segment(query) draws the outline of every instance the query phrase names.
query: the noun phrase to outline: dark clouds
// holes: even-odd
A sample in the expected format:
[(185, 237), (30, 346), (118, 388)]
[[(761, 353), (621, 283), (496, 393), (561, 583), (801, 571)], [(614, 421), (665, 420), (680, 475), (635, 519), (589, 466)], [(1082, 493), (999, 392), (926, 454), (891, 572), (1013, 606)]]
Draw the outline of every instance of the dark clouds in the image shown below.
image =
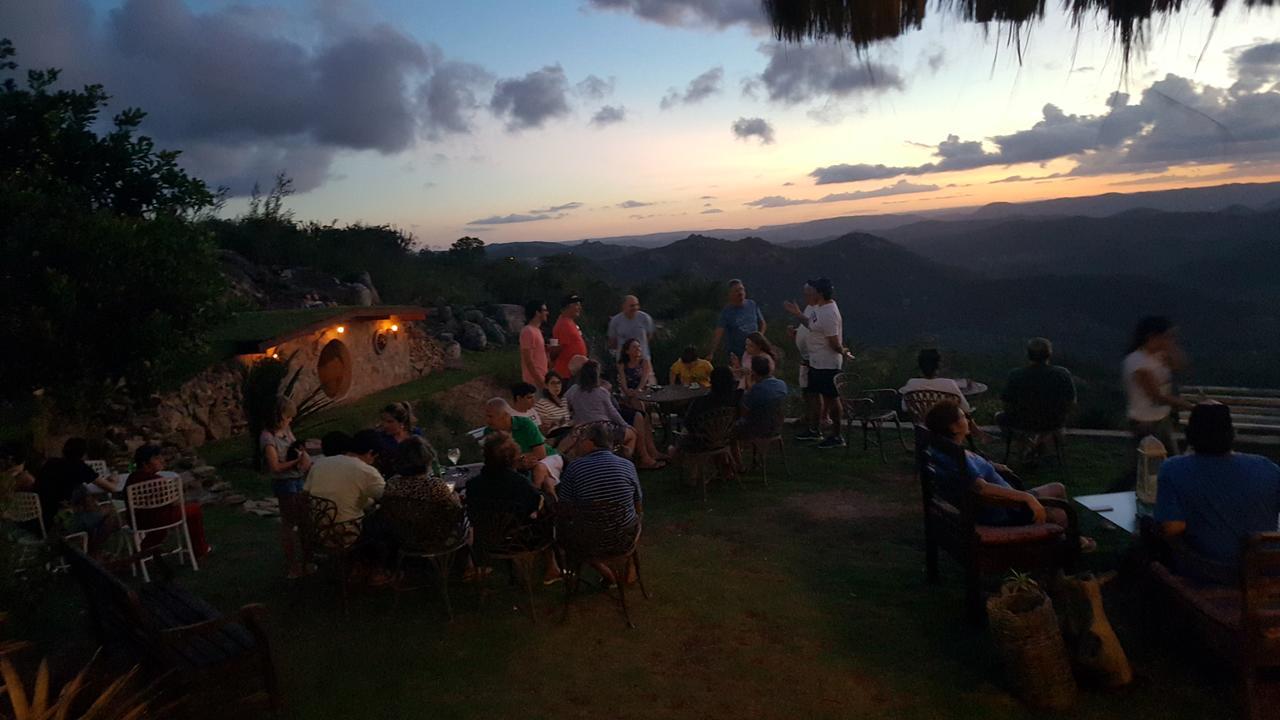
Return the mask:
[(810, 174), (818, 184), (850, 182), (1028, 163), (1042, 163), (1063, 158), (1075, 161), (1071, 176), (1144, 171), (1161, 171), (1177, 165), (1227, 162), (1241, 164), (1280, 154), (1280, 41), (1252, 46), (1239, 53), (1235, 60), (1236, 81), (1229, 89), (1210, 86), (1170, 74), (1146, 87), (1136, 102), (1126, 93), (1113, 93), (1107, 102), (1107, 112), (1095, 115), (1070, 115), (1051, 103), (1042, 108), (1042, 119), (1027, 129), (979, 140), (964, 140), (952, 134), (932, 148), (935, 161), (913, 166), (886, 166), (882, 164), (840, 164), (816, 168)]
[(687, 105), (698, 103), (711, 96), (720, 92), (722, 85), (724, 72), (722, 67), (714, 67), (701, 74), (690, 81), (683, 92), (672, 87), (660, 102), (660, 108), (666, 110), (681, 104)]
[(903, 88), (905, 83), (895, 69), (867, 60), (856, 58), (847, 47), (837, 44), (786, 45), (779, 43), (761, 45), (760, 51), (769, 57), (768, 64), (757, 80), (764, 87), (770, 101), (791, 105), (827, 98), (842, 98), (857, 94), (881, 92)]
[(754, 137), (758, 138), (761, 145), (775, 143), (775, 131), (771, 124), (762, 118), (748, 118), (742, 117), (731, 124), (731, 130), (738, 139), (746, 140)]
[(577, 209), (585, 204), (581, 202), (574, 201), (541, 209), (530, 210), (529, 213), (534, 214), (551, 214), (564, 212)]
[(815, 199), (804, 199), (788, 198), (781, 196), (767, 196), (743, 204), (759, 208), (773, 208), (799, 205), (828, 203), (849, 201), (897, 195), (932, 192), (941, 189), (936, 185), (913, 184), (903, 179), (896, 184), (872, 190), (829, 194), (821, 198)]
[(622, 106), (615, 106), (607, 105), (602, 107), (591, 117), (590, 124), (596, 127), (604, 127), (613, 124), (625, 121), (626, 117), (626, 108)]
[(528, 73), (524, 77), (500, 80), (495, 87), (489, 107), (496, 117), (505, 118), (507, 130), (514, 131), (541, 127), (548, 120), (568, 114), (570, 110), (567, 97), (569, 86), (564, 70), (557, 64)]
[(718, 214), (723, 212), (723, 209), (714, 208), (704, 209), (704, 210), (700, 211), (700, 214)]
[(753, 30), (762, 31), (767, 28), (767, 21), (759, 0), (588, 0), (588, 4), (596, 9), (629, 12), (642, 19), (669, 26), (710, 27), (721, 29), (734, 25), (743, 25)]
[(586, 99), (599, 101), (612, 94), (615, 86), (615, 78), (611, 77), (606, 80), (595, 75), (589, 75), (575, 85), (575, 90), (578, 95)]
[[(23, 67), (61, 67), (64, 86), (102, 83), (113, 98), (109, 113), (133, 105), (149, 112), (142, 129), (162, 147), (183, 150), (180, 163), (213, 185), (228, 185), (233, 194), (246, 194), (256, 181), (267, 185), (280, 170), (289, 173), (300, 192), (322, 185), (337, 153), (354, 150), (393, 154), (411, 148), (421, 137), (434, 141), (473, 131), (478, 113), (488, 105), (513, 129), (533, 128), (568, 113), (568, 80), (558, 65), (499, 82), (481, 66), (445, 57), (436, 45), (420, 42), (391, 25), (373, 23), (332, 4), (322, 5), (306, 17), (278, 8), (231, 4), (209, 11), (192, 11), (183, 0), (124, 0), (118, 8), (97, 16), (87, 0), (0, 2), (0, 29), (14, 41)], [(590, 75), (576, 86), (583, 97), (612, 92), (612, 81)]]
[(655, 205), (655, 202), (647, 202), (632, 200), (627, 200), (617, 204), (615, 207), (625, 209), (633, 209)]
[(563, 215), (539, 214), (510, 214), (503, 216), (493, 216), (470, 221), (466, 224), (473, 227), (512, 224), (557, 219)]

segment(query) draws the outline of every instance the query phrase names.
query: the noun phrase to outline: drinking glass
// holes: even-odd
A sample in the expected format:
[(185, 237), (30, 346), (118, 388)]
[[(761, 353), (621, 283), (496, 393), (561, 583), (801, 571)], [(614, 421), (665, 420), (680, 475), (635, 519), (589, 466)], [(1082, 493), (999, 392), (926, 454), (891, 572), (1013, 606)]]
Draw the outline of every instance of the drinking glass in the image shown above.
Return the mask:
[(453, 447), (447, 450), (447, 457), (452, 465), (456, 466), (461, 457), (461, 448)]

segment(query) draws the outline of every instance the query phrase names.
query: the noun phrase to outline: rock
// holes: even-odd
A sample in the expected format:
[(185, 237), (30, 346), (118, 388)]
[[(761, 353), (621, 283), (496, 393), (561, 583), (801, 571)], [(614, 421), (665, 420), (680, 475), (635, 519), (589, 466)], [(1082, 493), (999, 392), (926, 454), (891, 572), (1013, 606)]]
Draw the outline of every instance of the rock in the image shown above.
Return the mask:
[(230, 482), (220, 480), (215, 482), (208, 486), (207, 490), (210, 492), (217, 493), (226, 492), (232, 489), (232, 486)]
[(231, 436), (232, 432), (232, 422), (226, 410), (222, 408), (216, 408), (210, 415), (210, 421), (207, 430), (210, 439), (213, 440), (223, 439)]
[(488, 343), (499, 348), (503, 347), (506, 343), (506, 337), (503, 331), (494, 320), (486, 319), (482, 326)]
[(202, 480), (205, 480), (210, 478), (216, 476), (217, 470), (215, 467), (207, 465), (194, 466), (191, 471), (194, 476)]
[(345, 296), (346, 304), (364, 307), (373, 306), (375, 299), (373, 291), (369, 288), (359, 283), (348, 283), (343, 286), (342, 291)]
[(462, 333), (459, 341), (463, 348), (468, 350), (477, 351), (486, 349), (488, 343), (484, 329), (478, 324), (467, 321), (462, 322)]
[(505, 330), (508, 334), (515, 335), (519, 334), (526, 322), (524, 309), (520, 305), (506, 304), (496, 306), (500, 312), (496, 319), (505, 326)]
[(443, 324), (448, 324), (453, 322), (455, 318), (453, 310), (450, 306), (442, 304), (437, 304), (438, 309), (435, 315), (434, 319)]
[(363, 285), (369, 290), (371, 297), (371, 304), (377, 305), (381, 304), (380, 296), (372, 280), (370, 273), (366, 270), (361, 272), (358, 278), (358, 282)]
[(464, 311), (461, 316), (464, 322), (467, 322), (479, 325), (483, 323), (486, 319), (483, 312), (475, 308), (471, 308)]
[(207, 439), (207, 433), (205, 429), (197, 424), (186, 428), (182, 431), (182, 435), (186, 444), (193, 447), (197, 447), (203, 445)]
[(462, 347), (458, 342), (450, 340), (449, 342), (443, 343), (444, 347), (444, 357), (446, 362), (455, 362), (461, 360), (462, 352)]
[(455, 337), (454, 333), (448, 332), (441, 332), (436, 335), (436, 337), (442, 344), (447, 345), (455, 341)]
[(247, 500), (246, 496), (237, 494), (228, 494), (221, 497), (220, 502), (223, 505), (232, 506), (245, 504)]

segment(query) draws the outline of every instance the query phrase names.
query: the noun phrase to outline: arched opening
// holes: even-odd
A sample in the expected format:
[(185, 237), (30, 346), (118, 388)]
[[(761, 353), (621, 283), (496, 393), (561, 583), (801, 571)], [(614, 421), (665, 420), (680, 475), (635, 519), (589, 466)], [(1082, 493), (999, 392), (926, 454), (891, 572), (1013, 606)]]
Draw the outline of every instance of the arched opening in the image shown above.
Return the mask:
[(339, 399), (347, 394), (352, 382), (352, 359), (349, 351), (343, 342), (335, 339), (328, 342), (321, 351), (317, 365), (317, 373), (322, 390), (328, 398)]

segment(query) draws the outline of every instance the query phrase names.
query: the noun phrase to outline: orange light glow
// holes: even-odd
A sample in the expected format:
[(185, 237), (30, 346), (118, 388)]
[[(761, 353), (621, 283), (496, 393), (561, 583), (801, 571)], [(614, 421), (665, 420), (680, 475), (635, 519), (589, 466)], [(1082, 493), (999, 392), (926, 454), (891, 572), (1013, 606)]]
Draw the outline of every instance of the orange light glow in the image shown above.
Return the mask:
[(345, 327), (340, 325), (341, 326), (337, 326), (336, 331), (337, 333), (341, 334), (345, 333), (346, 328)]
[(271, 355), (272, 358), (277, 360), (281, 357), (280, 356), (278, 352), (273, 352)]
[(389, 329), (393, 332), (398, 332), (399, 330), (399, 325), (397, 324), (392, 324)]

